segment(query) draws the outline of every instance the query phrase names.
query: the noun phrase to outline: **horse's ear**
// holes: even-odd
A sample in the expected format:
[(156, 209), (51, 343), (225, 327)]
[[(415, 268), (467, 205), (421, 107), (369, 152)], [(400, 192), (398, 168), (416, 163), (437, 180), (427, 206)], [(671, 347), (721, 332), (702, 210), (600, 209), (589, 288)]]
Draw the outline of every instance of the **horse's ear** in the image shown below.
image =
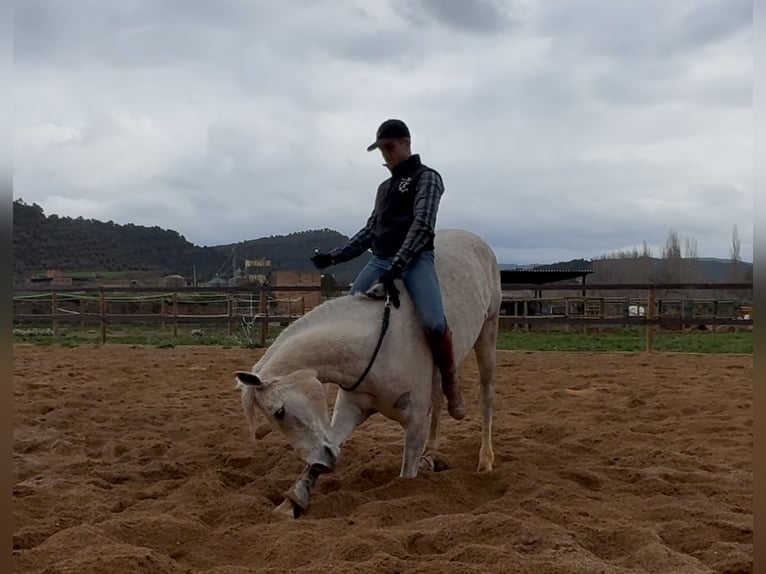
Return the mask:
[(241, 398), (243, 410), (248, 424), (252, 441), (258, 439), (258, 430), (256, 427), (256, 419), (257, 411), (256, 406), (260, 408), (258, 401), (259, 389), (267, 388), (267, 383), (263, 382), (257, 375), (251, 372), (237, 371), (234, 376), (237, 382), (236, 386), (241, 392)]
[(263, 386), (264, 382), (255, 374), (251, 372), (241, 371), (235, 372), (235, 377), (238, 382), (244, 385), (259, 387)]

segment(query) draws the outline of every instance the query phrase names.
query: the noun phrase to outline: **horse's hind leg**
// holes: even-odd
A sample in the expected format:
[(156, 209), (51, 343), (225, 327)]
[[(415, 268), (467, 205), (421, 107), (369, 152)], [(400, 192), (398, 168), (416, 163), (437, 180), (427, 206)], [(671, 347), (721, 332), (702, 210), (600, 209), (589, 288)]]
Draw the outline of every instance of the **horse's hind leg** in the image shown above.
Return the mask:
[(400, 474), (400, 478), (413, 478), (417, 476), (420, 462), (422, 457), (428, 436), (428, 425), (427, 420), (419, 420), (415, 419), (409, 421), (404, 427), (405, 434), (403, 459)]
[(420, 462), (420, 468), (424, 470), (436, 470), (434, 455), (439, 449), (440, 441), (440, 424), (443, 392), (441, 386), (441, 378), (438, 370), (434, 369), (432, 380), (432, 395), (430, 417), (430, 428), (425, 450)]
[(494, 458), (492, 443), (492, 424), (494, 405), (494, 375), (496, 366), (497, 354), (498, 318), (494, 317), (489, 319), (485, 322), (474, 346), (479, 371), (480, 383), (479, 401), (482, 418), (482, 438), (479, 456), (478, 471), (491, 471)]

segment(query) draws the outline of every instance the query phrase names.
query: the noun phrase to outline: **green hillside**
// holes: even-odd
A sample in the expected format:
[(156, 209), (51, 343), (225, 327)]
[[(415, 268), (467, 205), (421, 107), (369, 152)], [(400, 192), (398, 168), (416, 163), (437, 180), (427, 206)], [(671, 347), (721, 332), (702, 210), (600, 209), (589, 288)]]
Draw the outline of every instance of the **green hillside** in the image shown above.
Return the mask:
[[(243, 268), (245, 259), (269, 258), (272, 262), (272, 268), (282, 270), (313, 270), (309, 259), (315, 248), (326, 251), (347, 241), (347, 236), (330, 229), (304, 231), (278, 236), (263, 237), (231, 244), (206, 247), (196, 246), (176, 231), (130, 224), (122, 225), (90, 219), (46, 215), (38, 204), (29, 205), (20, 199), (13, 202), (13, 241), (14, 281), (18, 284), (28, 277), (53, 269), (70, 273), (96, 272), (100, 278), (143, 272), (182, 275), (190, 279), (194, 271), (199, 282), (205, 282), (219, 273), (221, 277), (230, 277), (234, 268)], [(591, 268), (594, 272), (588, 279), (588, 283), (701, 282), (752, 281), (753, 263), (704, 258), (669, 260), (647, 257), (603, 257), (592, 261), (581, 259), (536, 266), (545, 269)], [(330, 269), (338, 284), (346, 284), (352, 281), (370, 256), (366, 254), (354, 260)]]
[[(343, 243), (349, 238), (329, 229), (294, 233), (284, 236), (266, 237), (234, 244), (206, 247), (196, 246), (176, 231), (130, 224), (123, 225), (91, 219), (48, 216), (38, 204), (29, 205), (20, 199), (13, 202), (13, 268), (15, 281), (53, 269), (69, 272), (97, 271), (105, 273), (153, 271), (164, 274), (179, 274), (190, 278), (194, 268), (200, 281), (206, 281), (219, 272), (224, 278), (231, 275), (231, 255), (234, 248), (235, 267), (242, 267), (244, 259), (271, 258), (274, 269), (296, 270), (313, 269), (309, 260), (314, 248), (327, 249)], [(338, 282), (350, 282), (366, 261), (365, 256), (333, 269)]]

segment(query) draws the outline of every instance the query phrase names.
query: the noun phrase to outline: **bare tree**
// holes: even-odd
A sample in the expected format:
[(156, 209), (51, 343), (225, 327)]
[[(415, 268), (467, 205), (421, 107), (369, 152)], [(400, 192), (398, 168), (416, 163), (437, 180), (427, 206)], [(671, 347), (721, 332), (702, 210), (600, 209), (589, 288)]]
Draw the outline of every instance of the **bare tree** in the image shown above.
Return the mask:
[(670, 228), (664, 249), (663, 250), (663, 259), (681, 259), (681, 245), (678, 232), (674, 229)]
[(662, 252), (664, 281), (671, 283), (680, 282), (681, 252), (681, 244), (677, 230), (670, 228), (665, 247)]
[(738, 281), (741, 264), (740, 251), (741, 243), (737, 227), (735, 224), (732, 228), (732, 232), (730, 252), (731, 267), (731, 271), (730, 273), (732, 281)]
[(642, 282), (649, 282), (652, 280), (653, 262), (651, 250), (646, 240), (644, 240), (642, 244), (641, 252), (640, 252), (638, 265), (639, 267), (639, 276), (637, 281)]
[(730, 252), (730, 258), (733, 263), (741, 261), (740, 254), (741, 241), (739, 237), (737, 225), (732, 226), (732, 234)]
[(697, 240), (689, 237), (686, 237), (684, 241), (684, 258), (696, 259), (698, 256), (698, 251)]
[(641, 257), (646, 258), (651, 258), (652, 254), (651, 255), (651, 250), (649, 246), (646, 241), (647, 240), (643, 240), (642, 248)]

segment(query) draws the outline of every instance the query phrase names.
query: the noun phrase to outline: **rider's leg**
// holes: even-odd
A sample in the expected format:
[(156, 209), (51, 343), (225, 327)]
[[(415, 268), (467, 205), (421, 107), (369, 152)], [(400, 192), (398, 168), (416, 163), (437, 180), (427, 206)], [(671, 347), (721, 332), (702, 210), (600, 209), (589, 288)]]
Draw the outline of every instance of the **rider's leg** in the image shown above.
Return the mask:
[(381, 274), (390, 268), (391, 264), (389, 260), (373, 256), (360, 272), (354, 281), (349, 292), (352, 295), (365, 292), (376, 283)]
[(437, 274), (434, 265), (434, 251), (428, 251), (423, 253), (405, 269), (402, 279), (419, 314), (437, 367), (442, 377), (442, 389), (448, 401), (448, 413), (454, 418), (459, 420), (465, 417), (465, 406), (457, 378), (452, 338), (452, 333), (447, 323)]

